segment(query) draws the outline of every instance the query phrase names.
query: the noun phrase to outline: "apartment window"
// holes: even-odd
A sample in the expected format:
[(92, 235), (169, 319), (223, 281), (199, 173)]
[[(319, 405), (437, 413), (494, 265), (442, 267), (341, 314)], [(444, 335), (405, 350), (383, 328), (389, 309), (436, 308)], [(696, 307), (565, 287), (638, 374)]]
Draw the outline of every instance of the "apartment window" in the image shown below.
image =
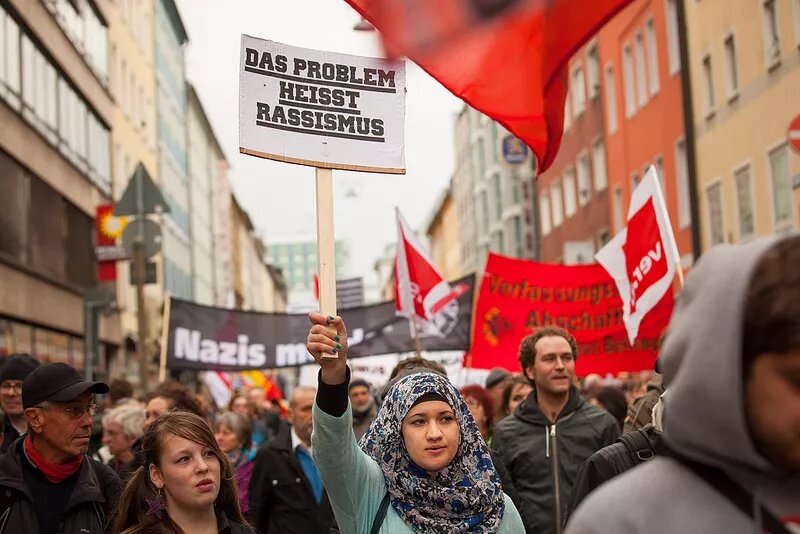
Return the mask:
[(663, 164), (663, 159), (661, 156), (657, 156), (654, 162), (654, 166), (656, 170), (657, 176), (662, 193), (665, 199), (666, 197), (666, 181), (664, 173)]
[(567, 92), (565, 100), (564, 119), (564, 126), (563, 128), (565, 132), (568, 131), (571, 126), (572, 117), (571, 104), (571, 87)]
[(488, 198), (487, 191), (483, 190), (481, 193), (481, 206), (482, 212), (483, 232), (487, 234), (489, 227), (489, 213)]
[(573, 104), (574, 112), (576, 117), (580, 116), (585, 111), (586, 103), (586, 90), (585, 77), (583, 69), (581, 66), (577, 66), (573, 71), (572, 76), (572, 83), (571, 92), (573, 100)]
[(648, 64), (648, 78), (650, 94), (652, 96), (658, 93), (660, 86), (658, 67), (658, 55), (656, 35), (654, 25), (654, 21), (651, 17), (646, 24), (646, 40)]
[(623, 224), (623, 210), (622, 193), (621, 186), (617, 186), (614, 190), (613, 199), (613, 218), (615, 233), (617, 233), (622, 230)]
[(14, 109), (19, 109), (20, 103), (21, 78), (20, 57), (20, 31), (15, 21), (0, 8), (0, 37), (4, 41), (0, 49), (2, 62), (0, 68), (0, 96), (4, 97)]
[(725, 235), (724, 220), (722, 208), (722, 183), (718, 181), (706, 189), (706, 198), (708, 214), (710, 246), (714, 246), (725, 242)]
[(551, 229), (550, 201), (548, 193), (545, 191), (539, 195), (539, 202), (541, 226), (541, 234), (544, 236), (550, 233)]
[(776, 229), (780, 230), (791, 224), (792, 212), (792, 190), (788, 152), (788, 146), (785, 144), (769, 152), (769, 164), (773, 196), (773, 206), (774, 222)]
[(597, 45), (592, 45), (587, 52), (587, 67), (588, 85), (589, 97), (593, 99), (599, 96), (600, 88), (600, 70), (599, 55)]
[(691, 222), (690, 197), (688, 167), (685, 139), (680, 139), (676, 144), (676, 178), (678, 197), (678, 218), (679, 228), (684, 229), (690, 226)]
[(633, 60), (632, 53), (630, 45), (626, 45), (623, 50), (623, 80), (624, 86), (625, 108), (626, 117), (629, 118), (635, 114), (636, 110), (635, 91), (634, 87), (635, 83), (634, 81)]
[(502, 218), (503, 204), (502, 190), (501, 177), (498, 173), (493, 176), (494, 193), (495, 207), (495, 220), (499, 220)]
[(753, 235), (755, 231), (754, 211), (752, 194), (750, 165), (747, 165), (735, 171), (734, 176), (737, 203), (739, 239), (744, 239)]
[(580, 206), (584, 206), (590, 201), (592, 190), (589, 169), (589, 155), (585, 152), (578, 157), (577, 172), (578, 198), (578, 202)]
[(644, 46), (643, 36), (641, 32), (638, 32), (635, 37), (635, 49), (634, 47), (635, 58), (637, 101), (639, 108), (643, 108), (647, 101), (647, 91), (646, 72)]
[(121, 87), (119, 88), (120, 94), (121, 106), (126, 114), (129, 113), (129, 88), (128, 84), (127, 63), (125, 59), (122, 59), (120, 70), (120, 75)]
[(605, 69), (606, 109), (608, 133), (610, 135), (614, 134), (617, 130), (618, 124), (617, 109), (616, 88), (615, 83), (614, 68), (612, 64), (608, 64)]
[(800, 0), (792, 0), (793, 8), (794, 32), (795, 36), (795, 42), (800, 48)]
[(498, 230), (495, 234), (495, 250), (500, 254), (505, 254), (505, 246), (504, 233), (502, 230)]
[(517, 206), (520, 202), (520, 177), (515, 173), (511, 176), (512, 190), (512, 204)]
[(575, 172), (573, 166), (565, 169), (563, 183), (564, 206), (565, 216), (568, 218), (574, 215), (577, 210), (576, 199), (576, 195)]
[(514, 239), (515, 257), (521, 258), (524, 254), (523, 249), (523, 242), (522, 221), (519, 216), (515, 216), (512, 221), (514, 235)]
[(724, 42), (724, 47), (726, 59), (727, 74), (726, 79), (727, 83), (726, 91), (727, 89), (728, 98), (731, 99), (738, 95), (739, 87), (738, 73), (735, 42), (734, 35), (730, 34), (726, 38)]
[(641, 180), (641, 176), (637, 173), (633, 173), (631, 177), (631, 191), (633, 192), (639, 184)]
[(704, 86), (704, 108), (707, 118), (713, 114), (715, 106), (713, 76), (711, 60), (711, 55), (705, 55), (702, 61), (702, 66)]
[(560, 183), (556, 182), (552, 184), (551, 189), (552, 218), (553, 228), (557, 228), (562, 224), (563, 220), (562, 192)]
[(680, 61), (679, 44), (678, 27), (677, 2), (683, 0), (667, 0), (666, 5), (666, 24), (668, 52), (668, 62), (670, 75), (676, 74), (680, 69)]
[(598, 140), (593, 143), (592, 150), (592, 162), (594, 182), (594, 187), (595, 191), (600, 192), (606, 189), (607, 185), (607, 179), (606, 156), (603, 138)]
[(763, 43), (767, 68), (770, 69), (777, 65), (780, 61), (780, 38), (778, 22), (777, 4), (776, 0), (764, 0), (762, 5), (763, 7)]

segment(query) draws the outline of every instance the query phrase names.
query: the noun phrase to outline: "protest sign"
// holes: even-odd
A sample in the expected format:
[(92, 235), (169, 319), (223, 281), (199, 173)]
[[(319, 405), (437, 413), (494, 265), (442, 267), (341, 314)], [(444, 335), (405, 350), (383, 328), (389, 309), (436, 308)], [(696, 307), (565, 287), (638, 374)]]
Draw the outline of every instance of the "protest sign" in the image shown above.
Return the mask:
[[(232, 371), (300, 366), (315, 361), (305, 348), (310, 324), (306, 314), (261, 313), (204, 306), (172, 297), (168, 306), (163, 343), (166, 368), (181, 369)], [(367, 356), (414, 351), (414, 339), (410, 334), (408, 322), (395, 314), (394, 303), (389, 302), (347, 310), (344, 317), (348, 330), (348, 359)], [(469, 349), (473, 290), (473, 276), (468, 276), (453, 283), (469, 288), (436, 315), (437, 329), (421, 333), (422, 348), (429, 351), (452, 350), (465, 351)]]
[(521, 339), (542, 326), (556, 326), (564, 328), (574, 336), (579, 346), (579, 355), (576, 365), (576, 373), (581, 376), (591, 373), (652, 370), (660, 338), (669, 321), (674, 306), (672, 293), (668, 292), (642, 322), (638, 338), (633, 346), (629, 344), (623, 318), (622, 303), (614, 281), (599, 264), (569, 266), (548, 264), (516, 259), (490, 254), (480, 288), (475, 313), (475, 324), (472, 347), (472, 366), (480, 368), (502, 367), (519, 373), (518, 353)]
[(323, 168), (405, 174), (404, 145), (405, 69), (404, 62), (307, 49), (242, 35), (240, 67), (240, 152), (269, 159)]

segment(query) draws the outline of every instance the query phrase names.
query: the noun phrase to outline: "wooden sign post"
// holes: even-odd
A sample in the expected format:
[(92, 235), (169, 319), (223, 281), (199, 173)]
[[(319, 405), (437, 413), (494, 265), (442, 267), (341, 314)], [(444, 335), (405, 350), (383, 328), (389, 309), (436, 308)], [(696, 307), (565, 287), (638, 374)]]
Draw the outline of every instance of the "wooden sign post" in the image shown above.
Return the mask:
[(316, 167), (316, 210), (320, 312), (327, 316), (336, 316), (336, 288), (332, 169), (378, 173), (405, 174), (404, 142), (405, 93), (405, 64), (401, 61), (371, 58), (300, 48), (242, 35), (240, 61), (240, 152), (262, 158)]

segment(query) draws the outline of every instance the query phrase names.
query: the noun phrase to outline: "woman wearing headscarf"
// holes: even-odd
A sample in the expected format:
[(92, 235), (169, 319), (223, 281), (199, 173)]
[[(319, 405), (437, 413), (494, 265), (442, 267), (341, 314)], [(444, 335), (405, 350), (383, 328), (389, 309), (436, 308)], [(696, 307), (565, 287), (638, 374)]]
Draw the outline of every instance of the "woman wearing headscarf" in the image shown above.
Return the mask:
[(456, 388), (442, 375), (423, 371), (401, 378), (390, 388), (376, 419), (358, 445), (352, 431), (352, 413), (348, 400), (349, 370), (346, 365), (347, 331), (342, 318), (310, 313), (312, 325), (308, 338), (307, 348), (321, 366), (317, 398), (313, 410), (312, 454), (332, 504), (338, 527), (343, 534), (379, 533), (519, 533), (525, 531), (520, 516), (511, 500), (503, 492), (498, 474), (491, 460), (490, 453), (466, 404)]

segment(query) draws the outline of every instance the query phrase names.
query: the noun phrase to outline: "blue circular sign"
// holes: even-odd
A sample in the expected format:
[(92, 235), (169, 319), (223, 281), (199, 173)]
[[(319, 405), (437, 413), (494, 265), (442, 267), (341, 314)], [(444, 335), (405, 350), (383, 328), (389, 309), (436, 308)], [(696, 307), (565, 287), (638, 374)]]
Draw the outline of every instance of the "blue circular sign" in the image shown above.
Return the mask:
[(525, 143), (515, 136), (511, 134), (508, 134), (502, 139), (501, 146), (502, 159), (508, 164), (513, 165), (518, 165), (523, 163), (528, 159), (529, 149)]

